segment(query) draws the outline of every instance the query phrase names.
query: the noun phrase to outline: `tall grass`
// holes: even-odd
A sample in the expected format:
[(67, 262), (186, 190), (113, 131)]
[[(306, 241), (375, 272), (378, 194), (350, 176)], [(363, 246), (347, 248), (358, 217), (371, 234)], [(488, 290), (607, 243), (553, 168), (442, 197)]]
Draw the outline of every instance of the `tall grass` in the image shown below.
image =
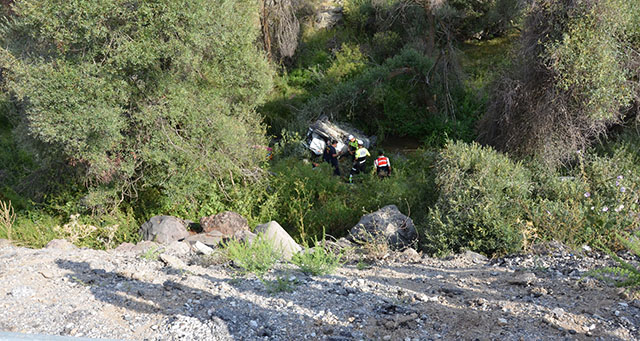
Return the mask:
[(10, 240), (12, 239), (12, 231), (16, 216), (10, 201), (6, 204), (4, 201), (0, 201), (0, 236)]

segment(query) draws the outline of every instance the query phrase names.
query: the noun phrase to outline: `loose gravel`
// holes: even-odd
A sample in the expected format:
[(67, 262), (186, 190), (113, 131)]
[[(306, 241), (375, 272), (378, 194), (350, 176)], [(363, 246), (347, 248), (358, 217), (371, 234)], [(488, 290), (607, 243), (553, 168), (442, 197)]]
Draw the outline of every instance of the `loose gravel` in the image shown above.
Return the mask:
[(640, 302), (628, 292), (584, 275), (590, 270), (613, 264), (609, 258), (587, 249), (574, 252), (554, 243), (538, 247), (532, 253), (491, 260), (470, 252), (443, 259), (425, 257), (411, 250), (401, 253), (391, 253), (370, 265), (355, 260), (344, 265), (331, 275), (311, 277), (299, 272), (291, 264), (280, 264), (263, 281), (253, 276), (237, 277), (232, 267), (224, 264), (212, 264), (211, 258), (197, 254), (185, 243), (174, 243), (154, 251), (152, 242), (124, 246), (115, 250), (103, 251), (76, 248), (61, 240), (44, 249), (20, 248), (0, 239), (0, 330), (4, 332), (131, 340), (463, 340), (546, 340), (551, 339), (636, 340), (640, 339)]

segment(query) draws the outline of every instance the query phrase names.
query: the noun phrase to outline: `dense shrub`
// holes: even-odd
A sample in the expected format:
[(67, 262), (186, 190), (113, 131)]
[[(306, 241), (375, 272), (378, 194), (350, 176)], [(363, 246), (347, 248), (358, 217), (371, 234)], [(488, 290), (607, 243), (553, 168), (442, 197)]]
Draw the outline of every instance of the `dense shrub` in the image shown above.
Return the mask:
[(538, 185), (535, 202), (531, 209), (531, 219), (538, 237), (552, 238), (564, 241), (572, 245), (580, 245), (585, 243), (593, 245), (602, 242), (610, 247), (617, 248), (615, 235), (619, 233), (630, 232), (640, 227), (640, 218), (637, 213), (640, 196), (640, 180), (638, 164), (639, 160), (637, 152), (638, 143), (624, 138), (621, 142), (610, 143), (607, 152), (599, 152), (579, 153), (579, 162), (564, 175), (540, 167), (535, 178)]
[(492, 101), (480, 127), (481, 141), (517, 155), (535, 155), (549, 165), (574, 159), (576, 150), (583, 150), (597, 137), (601, 136), (611, 124), (619, 123), (629, 108), (640, 96), (638, 71), (640, 63), (640, 57), (636, 52), (640, 46), (640, 3), (636, 1), (616, 0), (585, 1), (581, 0), (547, 0), (534, 2), (527, 15), (521, 41), (521, 46), (512, 70), (497, 82)]
[(194, 215), (202, 203), (216, 202), (223, 206), (233, 200), (232, 193), (243, 188), (250, 188), (260, 177), (265, 150), (256, 146), (265, 145), (264, 128), (253, 107), (263, 101), (271, 83), (270, 67), (254, 45), (258, 30), (257, 3), (248, 1), (171, 1), (123, 3), (119, 1), (16, 1), (13, 6), (14, 13), (2, 34), (3, 48), (0, 52), (0, 67), (5, 70), (4, 87), (19, 110), (18, 131), (39, 153), (37, 159), (43, 167), (65, 171), (77, 183), (88, 187), (82, 204), (98, 212), (111, 210), (126, 200), (133, 200), (143, 191), (160, 194), (148, 196), (168, 214), (180, 208)]
[(449, 142), (441, 152), (436, 165), (436, 183), (439, 194), (437, 201), (429, 214), (424, 235), (423, 248), (430, 253), (457, 252), (463, 249), (467, 249), (491, 255), (502, 254), (519, 250), (522, 244), (522, 230), (525, 224), (526, 208), (531, 199), (532, 184), (530, 172), (524, 166), (489, 148), (482, 147), (475, 143), (469, 144), (458, 142)]
[[(387, 60), (382, 65), (369, 67), (353, 78), (333, 86), (331, 90), (315, 97), (306, 102), (297, 113), (298, 129), (302, 129), (306, 122), (320, 115), (327, 115), (330, 119), (351, 121), (370, 134), (410, 136), (427, 140), (443, 141), (446, 133), (451, 138), (466, 138), (473, 137), (473, 120), (467, 120), (466, 112), (459, 107), (452, 99), (466, 96), (463, 90), (453, 92), (454, 88), (448, 89), (440, 76), (431, 74), (434, 68), (433, 59), (414, 50), (408, 48)], [(458, 118), (453, 112), (457, 112), (462, 115)], [(428, 78), (428, 82), (417, 81)]]

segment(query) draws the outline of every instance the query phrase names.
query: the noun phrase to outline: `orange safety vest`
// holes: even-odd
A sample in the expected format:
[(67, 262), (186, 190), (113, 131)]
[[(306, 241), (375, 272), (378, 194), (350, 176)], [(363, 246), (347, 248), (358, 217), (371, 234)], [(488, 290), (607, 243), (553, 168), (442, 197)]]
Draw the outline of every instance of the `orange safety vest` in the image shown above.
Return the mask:
[(375, 160), (374, 165), (377, 167), (384, 167), (389, 166), (389, 159), (383, 155)]

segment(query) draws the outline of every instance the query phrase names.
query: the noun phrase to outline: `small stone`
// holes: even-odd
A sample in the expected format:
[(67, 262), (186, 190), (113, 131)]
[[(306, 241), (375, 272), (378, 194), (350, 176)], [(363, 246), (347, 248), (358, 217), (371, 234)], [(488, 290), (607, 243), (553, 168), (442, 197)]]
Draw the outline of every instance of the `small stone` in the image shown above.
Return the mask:
[(506, 326), (508, 323), (508, 321), (504, 318), (499, 318), (498, 321), (498, 325), (502, 326)]
[(387, 341), (390, 340), (391, 340), (391, 336), (389, 335), (385, 335), (383, 338), (383, 340)]
[(536, 275), (530, 272), (525, 272), (527, 273), (520, 273), (514, 274), (514, 277), (508, 280), (509, 284), (526, 286), (531, 284), (537, 280)]
[(249, 323), (252, 328), (257, 328), (258, 326), (258, 325), (257, 321), (253, 320), (252, 319)]
[(35, 295), (35, 292), (31, 287), (27, 286), (21, 286), (15, 288), (11, 290), (10, 294), (14, 297), (19, 298), (25, 298), (30, 297)]
[(620, 311), (616, 310), (615, 312), (614, 310), (614, 314), (616, 317), (620, 316)]
[(272, 332), (268, 329), (266, 328), (262, 328), (258, 331), (257, 335), (263, 337), (267, 337), (267, 338), (272, 336)]
[(562, 317), (565, 313), (565, 311), (561, 308), (556, 308), (552, 310), (552, 313), (554, 317), (558, 318)]
[(543, 287), (533, 287), (529, 289), (529, 294), (533, 296), (538, 297), (543, 296), (548, 294), (548, 291)]

